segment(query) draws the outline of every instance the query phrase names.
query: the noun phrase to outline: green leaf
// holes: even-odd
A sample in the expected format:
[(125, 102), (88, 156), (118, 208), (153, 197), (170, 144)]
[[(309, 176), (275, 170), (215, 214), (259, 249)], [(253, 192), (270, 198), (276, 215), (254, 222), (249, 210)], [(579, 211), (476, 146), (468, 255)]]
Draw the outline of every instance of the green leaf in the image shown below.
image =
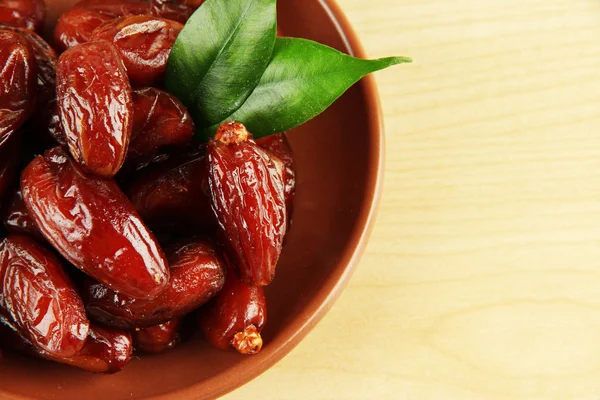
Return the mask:
[(276, 0), (207, 0), (190, 18), (176, 40), (169, 57), (165, 77), (165, 85), (167, 90), (179, 98), (189, 110), (197, 126), (201, 128), (210, 126), (221, 121), (240, 107), (256, 86), (271, 58), (276, 36)]
[[(262, 137), (289, 130), (310, 120), (325, 110), (351, 86), (367, 74), (398, 64), (411, 62), (411, 59), (403, 57), (394, 57), (375, 60), (366, 60), (355, 58), (326, 46), (309, 40), (294, 38), (277, 38), (271, 61), (255, 89), (239, 109), (220, 122), (233, 120), (244, 123), (256, 138)], [(204, 131), (204, 137), (211, 137), (215, 132), (219, 124), (215, 124)]]

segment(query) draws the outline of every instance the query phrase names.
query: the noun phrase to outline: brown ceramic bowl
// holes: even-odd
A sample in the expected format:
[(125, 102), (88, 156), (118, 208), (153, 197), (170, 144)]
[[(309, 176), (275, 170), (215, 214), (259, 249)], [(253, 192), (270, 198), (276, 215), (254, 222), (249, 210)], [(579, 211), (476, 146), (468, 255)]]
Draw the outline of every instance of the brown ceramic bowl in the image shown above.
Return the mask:
[[(318, 118), (291, 132), (290, 140), (297, 159), (298, 182), (293, 224), (279, 264), (275, 281), (268, 287), (269, 319), (264, 332), (265, 346), (258, 355), (248, 356), (213, 349), (199, 337), (195, 337), (168, 353), (136, 359), (123, 371), (114, 375), (96, 375), (60, 365), (23, 356), (10, 355), (0, 362), (0, 398), (19, 399), (130, 399), (151, 398), (174, 399), (211, 399), (232, 390), (262, 373), (291, 351), (323, 316), (344, 288), (364, 248), (373, 220), (381, 183), (383, 138), (380, 110), (374, 79), (368, 77), (355, 86)], [(332, 0), (279, 0), (279, 19), (285, 35), (309, 38), (361, 57), (365, 57), (357, 38), (337, 5)], [(50, 21), (54, 21), (74, 0), (47, 0), (49, 7)]]

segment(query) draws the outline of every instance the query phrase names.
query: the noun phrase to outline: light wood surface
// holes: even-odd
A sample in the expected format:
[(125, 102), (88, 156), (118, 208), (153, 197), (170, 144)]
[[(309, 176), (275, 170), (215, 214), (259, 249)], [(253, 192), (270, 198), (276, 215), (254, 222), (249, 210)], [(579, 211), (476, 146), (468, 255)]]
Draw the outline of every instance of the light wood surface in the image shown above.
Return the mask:
[(479, 399), (600, 400), (600, 1), (594, 0), (339, 0), (371, 56), (408, 55), (416, 59), (413, 65), (397, 67), (377, 74), (387, 129), (387, 155), (384, 191), (377, 223), (364, 257), (347, 290), (322, 322), (292, 353), (265, 374), (226, 397), (230, 399), (332, 399), (471, 400)]

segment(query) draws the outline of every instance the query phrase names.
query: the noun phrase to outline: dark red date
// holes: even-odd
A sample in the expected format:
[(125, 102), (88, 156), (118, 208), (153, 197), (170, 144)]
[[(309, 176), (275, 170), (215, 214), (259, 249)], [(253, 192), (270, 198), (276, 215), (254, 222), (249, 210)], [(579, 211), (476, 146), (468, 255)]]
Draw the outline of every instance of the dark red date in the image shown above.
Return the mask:
[(34, 110), (35, 102), (37, 68), (34, 53), (26, 39), (17, 33), (0, 28), (0, 66), (0, 104), (0, 146), (4, 144), (21, 126)]
[(216, 224), (214, 216), (210, 206), (209, 198), (206, 194), (207, 186), (207, 167), (204, 155), (201, 151), (176, 159), (170, 160), (141, 171), (134, 181), (130, 183), (127, 192), (129, 197), (142, 219), (157, 229), (178, 232), (212, 232)]
[(0, 244), (0, 304), (14, 320), (23, 336), (37, 347), (55, 356), (68, 357), (75, 355), (82, 349), (89, 330), (89, 322), (86, 317), (84, 308), (73, 284), (63, 270), (60, 261), (52, 253), (25, 236), (11, 235)]
[(266, 323), (267, 317), (266, 299), (264, 295), (263, 288), (246, 284), (237, 275), (233, 268), (228, 267), (226, 282), (221, 292), (210, 302), (200, 310), (198, 319), (199, 325), (207, 340), (218, 349), (226, 350), (232, 347), (242, 354), (256, 354), (262, 349), (263, 341), (260, 334)]
[(113, 180), (96, 178), (85, 173), (62, 148), (56, 147), (35, 158), (23, 171), (21, 177), (21, 190), (27, 209), (45, 238), (70, 262), (89, 275), (127, 296), (142, 298), (154, 298), (168, 285), (169, 273), (164, 255), (153, 235), (142, 222), (132, 205)]
[(228, 245), (232, 257), (238, 267), (241, 278), (247, 283), (262, 286), (269, 284), (274, 277), (276, 265), (280, 255), (286, 230), (286, 212), (284, 190), (282, 179), (275, 165), (267, 153), (256, 144), (247, 130), (241, 123), (229, 122), (220, 126), (215, 137), (208, 144), (207, 158), (209, 171), (208, 176), (212, 207), (222, 233)]
[(133, 91), (133, 130), (126, 163), (138, 165), (146, 161), (156, 154), (161, 149), (173, 149), (187, 144), (192, 141), (194, 132), (194, 125), (191, 117), (181, 102), (173, 96), (163, 91), (152, 88), (145, 88)]
[(8, 315), (0, 310), (0, 340), (10, 348), (48, 360), (68, 365), (91, 372), (100, 373), (112, 373), (120, 371), (128, 364), (131, 359), (133, 348), (131, 335), (127, 332), (123, 331), (108, 329), (93, 325), (90, 326), (88, 336), (83, 347), (79, 353), (70, 357), (60, 357), (53, 355), (42, 349), (35, 346), (23, 337), (15, 323)]
[(179, 318), (158, 325), (133, 331), (134, 342), (137, 350), (139, 350), (150, 353), (160, 353), (174, 348), (181, 340), (180, 328), (182, 320)]
[(113, 291), (103, 284), (97, 283), (88, 283), (84, 291), (86, 308), (90, 316), (96, 320), (106, 325), (124, 329), (141, 328), (160, 324), (190, 312), (214, 297), (223, 286), (225, 279), (225, 267), (222, 259), (210, 243), (198, 240), (193, 240), (183, 244), (177, 244), (170, 246), (166, 250), (171, 271), (171, 278), (168, 287), (156, 297), (149, 300), (135, 299)]
[(0, 24), (6, 24), (18, 27), (22, 27), (34, 31), (40, 31), (43, 27), (46, 11), (44, 0), (0, 0)]
[(8, 232), (18, 234), (23, 234), (32, 237), (39, 241), (43, 241), (44, 240), (33, 219), (26, 208), (21, 193), (20, 188), (16, 187), (8, 195), (6, 199), (6, 204), (3, 208), (2, 214), (2, 218), (4, 225)]
[(177, 36), (183, 27), (180, 23), (160, 17), (144, 15), (117, 18), (108, 22), (97, 28), (92, 35), (92, 40), (105, 40), (112, 43), (119, 52), (123, 60), (132, 85), (137, 86), (153, 86), (159, 84), (163, 79), (168, 57)]
[(116, 49), (109, 42), (90, 42), (69, 49), (60, 56), (57, 73), (57, 96), (60, 119), (71, 154), (88, 172), (104, 177), (112, 177), (117, 173), (124, 161), (132, 131), (133, 115), (133, 106), (130, 85), (120, 57)]

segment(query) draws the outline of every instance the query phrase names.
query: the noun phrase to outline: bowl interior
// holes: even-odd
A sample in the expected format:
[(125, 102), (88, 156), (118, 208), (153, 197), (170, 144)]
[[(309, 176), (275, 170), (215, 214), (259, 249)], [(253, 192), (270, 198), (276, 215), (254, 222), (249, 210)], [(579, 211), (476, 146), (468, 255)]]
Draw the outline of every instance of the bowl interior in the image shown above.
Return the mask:
[[(275, 281), (266, 289), (269, 307), (268, 324), (264, 331), (265, 346), (260, 354), (248, 357), (212, 349), (198, 335), (167, 354), (137, 357), (124, 371), (114, 375), (95, 375), (64, 366), (13, 354), (0, 361), (0, 397), (52, 399), (131, 399), (164, 396), (170, 398), (213, 398), (237, 387), (265, 370), (289, 352), (327, 310), (349, 276), (351, 267), (364, 243), (374, 205), (381, 166), (381, 136), (378, 103), (372, 79), (368, 78), (356, 85), (322, 115), (290, 133), (289, 137), (297, 160), (298, 181), (293, 223), (279, 264)], [(279, 19), (285, 35), (310, 38), (347, 52), (361, 53), (357, 41), (336, 6), (328, 1), (306, 0), (279, 1)], [(71, 0), (47, 0), (49, 16), (47, 32), (51, 32), (53, 21), (75, 1)]]

